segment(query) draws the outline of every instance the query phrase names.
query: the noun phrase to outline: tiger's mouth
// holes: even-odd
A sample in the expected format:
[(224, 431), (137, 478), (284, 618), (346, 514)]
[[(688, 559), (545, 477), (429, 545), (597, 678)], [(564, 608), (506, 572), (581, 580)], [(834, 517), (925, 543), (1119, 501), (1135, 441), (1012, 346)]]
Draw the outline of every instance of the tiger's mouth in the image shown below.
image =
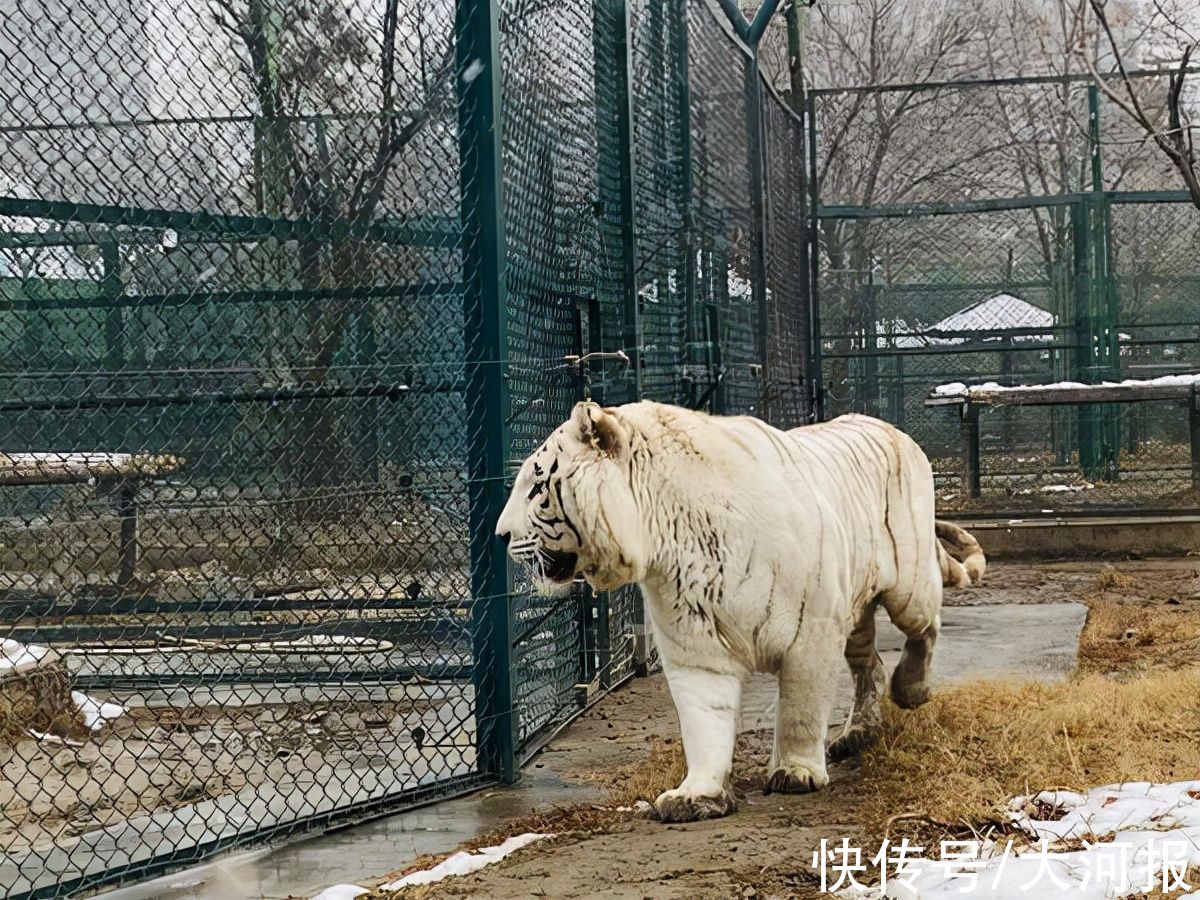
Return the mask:
[(579, 560), (579, 553), (542, 547), (536, 539), (529, 538), (509, 544), (509, 555), (517, 562), (527, 567), (541, 580), (557, 585), (567, 584), (574, 580)]
[(578, 562), (578, 554), (559, 550), (542, 550), (541, 555), (541, 574), (548, 580), (557, 584), (563, 584), (573, 580)]

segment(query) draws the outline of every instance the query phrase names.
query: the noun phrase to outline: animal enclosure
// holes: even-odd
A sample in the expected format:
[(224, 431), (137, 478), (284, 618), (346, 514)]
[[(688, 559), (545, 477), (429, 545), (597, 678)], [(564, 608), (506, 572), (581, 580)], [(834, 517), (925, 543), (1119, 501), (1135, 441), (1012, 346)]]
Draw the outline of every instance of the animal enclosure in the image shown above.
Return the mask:
[[(990, 384), (997, 386), (1134, 382), (1133, 388), (1180, 382), (1200, 369), (1200, 272), (1194, 251), (1200, 219), (1168, 160), (1139, 134), (1095, 80), (1065, 75), (960, 83), (955, 82), (809, 91), (807, 99), (812, 141), (813, 197), (819, 244), (814, 273), (821, 328), (821, 390), (825, 416), (853, 410), (883, 417), (912, 433), (936, 464), (941, 508), (980, 514), (1195, 509), (1199, 500), (1193, 475), (1188, 397), (1127, 403), (991, 407), (981, 411), (975, 424), (960, 422), (953, 405), (927, 402), (940, 386)], [(965, 435), (970, 427), (979, 428), (978, 490), (973, 489)], [(1152, 96), (1166, 96), (1166, 76), (1142, 73), (1132, 79)]]
[(752, 36), (709, 0), (447, 0), (430, 4), (183, 0), (151, 6), (118, 0), (89, 5), (19, 1), (0, 23), (0, 406), (0, 639), (0, 762), (0, 894), (49, 898), (187, 863), (236, 844), (366, 816), (512, 778), (516, 765), (598, 693), (653, 663), (635, 592), (549, 601), (514, 583), (490, 533), (511, 469), (585, 394), (612, 404), (643, 396), (800, 425), (809, 416), (803, 155), (798, 109), (765, 83)]
[[(1147, 379), (1200, 366), (1195, 216), (1151, 152), (1131, 153), (1117, 116), (1084, 81), (925, 85), (915, 105), (904, 88), (801, 92), (798, 5), (769, 1), (748, 21), (730, 0), (169, 0), (165, 2), (13, 0), (0, 21), (0, 844), (0, 893), (13, 898), (58, 897), (187, 864), (234, 846), (375, 815), (504, 780), (589, 702), (655, 662), (636, 590), (552, 600), (531, 592), (491, 534), (516, 465), (586, 396), (612, 405), (643, 397), (721, 413), (751, 413), (785, 429), (851, 409), (875, 413), (910, 431), (935, 461), (942, 506), (975, 511), (1193, 507), (1185, 413), (1174, 403), (986, 412), (981, 423), (981, 497), (969, 497), (957, 420), (923, 402), (942, 383)], [(968, 146), (1025, 97), (1052, 111), (1065, 166), (1043, 193), (1023, 184), (1025, 121), (1000, 145)], [(859, 98), (898, 115), (893, 145), (873, 148), (882, 173), (908, 173), (902, 189), (865, 196), (853, 186), (876, 127)], [(966, 150), (914, 173), (906, 161), (948, 133)]]

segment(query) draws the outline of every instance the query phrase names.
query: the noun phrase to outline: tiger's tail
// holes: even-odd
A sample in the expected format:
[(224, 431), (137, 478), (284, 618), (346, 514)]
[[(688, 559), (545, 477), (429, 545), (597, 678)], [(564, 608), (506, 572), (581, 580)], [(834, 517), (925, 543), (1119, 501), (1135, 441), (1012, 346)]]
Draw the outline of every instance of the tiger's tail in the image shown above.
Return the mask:
[(946, 521), (936, 520), (934, 525), (939, 543), (939, 556), (944, 587), (966, 587), (981, 582), (986, 568), (986, 559), (981, 546), (973, 535), (958, 526)]

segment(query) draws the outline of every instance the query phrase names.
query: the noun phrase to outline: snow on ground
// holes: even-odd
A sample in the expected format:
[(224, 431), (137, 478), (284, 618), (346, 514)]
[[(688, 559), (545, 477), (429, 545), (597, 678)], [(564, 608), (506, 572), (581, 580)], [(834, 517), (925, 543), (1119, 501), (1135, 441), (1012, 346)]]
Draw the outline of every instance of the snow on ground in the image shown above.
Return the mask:
[(122, 705), (100, 701), (78, 691), (72, 691), (72, 700), (83, 715), (86, 726), (93, 731), (100, 730), (107, 722), (118, 718), (126, 712), (126, 708)]
[(49, 648), (36, 645), (26, 645), (10, 639), (0, 639), (0, 675), (38, 662), (49, 652)]
[[(892, 869), (878, 888), (845, 883), (831, 891), (848, 900), (947, 900), (964, 897), (973, 900), (1001, 900), (1018, 896), (1027, 900), (1055, 900), (1059, 898), (1098, 900), (1126, 897), (1154, 889), (1198, 891), (1190, 896), (1200, 898), (1200, 884), (1186, 882), (1188, 866), (1200, 866), (1200, 780), (1170, 784), (1132, 783), (1097, 788), (1083, 795), (1067, 791), (1045, 791), (1032, 798), (1016, 797), (1008, 806), (1013, 824), (1038, 842), (1017, 852), (1011, 845), (988, 842), (967, 852), (961, 844), (949, 849), (943, 844), (941, 859), (920, 857), (905, 862), (903, 873)], [(1037, 810), (1054, 815), (1046, 819), (1035, 818)], [(1079, 849), (1059, 850), (1067, 840)]]
[[(449, 877), (472, 874), (539, 840), (552, 836), (548, 834), (527, 833), (509, 838), (499, 845), (483, 848), (475, 852), (459, 851), (432, 868), (410, 873), (397, 880), (381, 885), (380, 890), (393, 891), (405, 887), (439, 882)], [(370, 891), (357, 885), (340, 884), (325, 889), (310, 900), (351, 900)]]
[(313, 896), (310, 900), (353, 900), (358, 897), (363, 895), (369, 893), (368, 889), (356, 885), (348, 884), (338, 884), (325, 889), (318, 894)]
[(1050, 384), (1003, 386), (995, 382), (988, 382), (969, 386), (961, 382), (956, 382), (939, 385), (932, 392), (938, 397), (967, 397), (973, 393), (984, 393), (1057, 389), (1090, 389), (1120, 387), (1161, 386), (1188, 386), (1200, 382), (1200, 373), (1168, 375), (1146, 380), (1130, 379), (1119, 382), (1103, 382), (1099, 384), (1088, 384), (1064, 381)]

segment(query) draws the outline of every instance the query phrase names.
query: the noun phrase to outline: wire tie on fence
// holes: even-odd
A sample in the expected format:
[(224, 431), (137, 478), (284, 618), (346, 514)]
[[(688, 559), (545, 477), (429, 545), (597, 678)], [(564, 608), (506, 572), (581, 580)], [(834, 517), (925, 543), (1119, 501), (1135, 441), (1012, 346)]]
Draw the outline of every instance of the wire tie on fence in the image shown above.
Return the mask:
[(594, 360), (613, 360), (620, 361), (623, 367), (631, 366), (631, 360), (623, 349), (610, 352), (595, 351), (582, 355), (569, 354), (563, 357), (564, 362), (571, 366), (580, 367)]

